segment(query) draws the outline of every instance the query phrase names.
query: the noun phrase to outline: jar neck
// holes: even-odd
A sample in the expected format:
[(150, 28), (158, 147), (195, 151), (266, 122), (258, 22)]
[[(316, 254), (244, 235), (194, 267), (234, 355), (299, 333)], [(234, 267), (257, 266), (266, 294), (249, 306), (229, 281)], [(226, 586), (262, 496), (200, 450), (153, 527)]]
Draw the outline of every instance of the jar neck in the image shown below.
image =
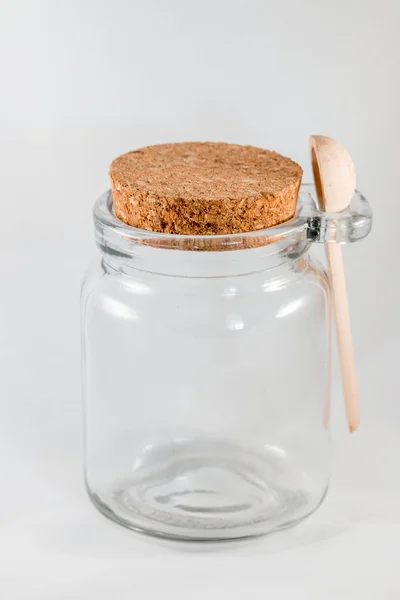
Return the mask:
[(297, 239), (291, 237), (279, 242), (273, 243), (263, 247), (223, 251), (203, 251), (170, 249), (139, 245), (128, 255), (120, 250), (105, 244), (99, 244), (103, 257), (104, 263), (113, 270), (129, 275), (138, 270), (162, 275), (193, 278), (226, 277), (238, 276), (263, 271), (271, 271), (271, 276), (275, 276), (277, 270), (294, 268), (297, 262), (304, 257), (311, 243), (304, 237)]
[(104, 263), (114, 270), (128, 274), (135, 270), (173, 276), (197, 278), (238, 276), (262, 271), (273, 270), (283, 265), (289, 266), (305, 254), (310, 244), (306, 218), (302, 217), (269, 229), (247, 233), (215, 236), (188, 236), (164, 234), (132, 228), (115, 217), (111, 193), (106, 193), (95, 204), (94, 215), (96, 241), (103, 254)]

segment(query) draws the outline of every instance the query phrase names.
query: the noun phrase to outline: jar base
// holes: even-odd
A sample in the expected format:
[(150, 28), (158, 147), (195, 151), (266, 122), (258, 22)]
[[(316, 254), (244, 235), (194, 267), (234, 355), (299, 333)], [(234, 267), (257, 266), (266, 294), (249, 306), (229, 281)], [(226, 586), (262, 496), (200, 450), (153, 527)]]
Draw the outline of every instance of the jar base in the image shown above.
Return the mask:
[(126, 527), (155, 535), (177, 539), (206, 540), (227, 540), (265, 534), (297, 524), (316, 509), (325, 496), (326, 490), (318, 500), (305, 483), (305, 476), (290, 463), (281, 450), (275, 446), (263, 447), (263, 452), (245, 451), (242, 447), (227, 443), (193, 440), (181, 440), (148, 448), (135, 461), (131, 477), (114, 482), (108, 489), (95, 492), (89, 489), (89, 493), (94, 504), (103, 514)]

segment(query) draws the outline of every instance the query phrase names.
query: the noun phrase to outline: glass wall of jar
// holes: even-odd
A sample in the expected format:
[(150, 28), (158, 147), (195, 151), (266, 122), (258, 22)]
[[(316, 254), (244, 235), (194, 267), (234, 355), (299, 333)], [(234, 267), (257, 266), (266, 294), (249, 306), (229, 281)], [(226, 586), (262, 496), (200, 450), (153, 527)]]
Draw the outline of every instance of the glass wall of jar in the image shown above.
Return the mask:
[(344, 242), (366, 237), (372, 223), (368, 203), (357, 192), (350, 208), (339, 215), (322, 214), (314, 207), (312, 187), (303, 186), (296, 218), (280, 226), (247, 234), (196, 237), (161, 234), (131, 228), (114, 217), (110, 192), (101, 197), (95, 207), (95, 231), (102, 257), (88, 272), (82, 290), (83, 386), (85, 422), (85, 477), (90, 498), (105, 515), (130, 528), (179, 539), (230, 539), (266, 533), (293, 525), (312, 513), (325, 497), (330, 475), (329, 411), (331, 324), (329, 286), (324, 269), (309, 257), (312, 242)]

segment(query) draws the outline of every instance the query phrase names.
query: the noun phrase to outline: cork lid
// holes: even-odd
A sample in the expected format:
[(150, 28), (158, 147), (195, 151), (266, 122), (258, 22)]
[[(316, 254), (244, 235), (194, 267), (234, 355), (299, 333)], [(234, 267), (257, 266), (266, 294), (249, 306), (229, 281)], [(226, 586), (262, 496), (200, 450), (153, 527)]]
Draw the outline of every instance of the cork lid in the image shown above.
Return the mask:
[(297, 198), (302, 176), (302, 168), (290, 159), (282, 156), (275, 152), (254, 147), (212, 142), (188, 142), (145, 147), (120, 156), (111, 163), (110, 174), (115, 215), (127, 224), (137, 228), (166, 233), (194, 235), (228, 234), (255, 231), (277, 225), (293, 217), (295, 213)]

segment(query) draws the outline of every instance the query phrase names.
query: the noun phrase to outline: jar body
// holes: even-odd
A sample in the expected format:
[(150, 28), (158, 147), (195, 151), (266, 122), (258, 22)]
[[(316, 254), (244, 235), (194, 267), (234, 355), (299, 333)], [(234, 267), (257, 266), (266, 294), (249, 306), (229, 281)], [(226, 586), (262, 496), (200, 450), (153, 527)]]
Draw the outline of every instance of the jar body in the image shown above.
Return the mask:
[[(324, 270), (310, 262), (307, 253), (270, 265), (252, 249), (229, 252), (194, 252), (152, 248), (151, 266), (137, 258), (128, 266), (126, 260), (107, 255), (88, 273), (82, 295), (83, 375), (85, 418), (85, 467), (87, 488), (94, 503), (106, 515), (131, 528), (180, 539), (230, 539), (271, 532), (299, 522), (317, 508), (326, 493), (330, 472), (330, 445), (327, 423), (329, 396), (330, 329), (329, 289)], [(173, 260), (173, 269), (163, 262)]]

